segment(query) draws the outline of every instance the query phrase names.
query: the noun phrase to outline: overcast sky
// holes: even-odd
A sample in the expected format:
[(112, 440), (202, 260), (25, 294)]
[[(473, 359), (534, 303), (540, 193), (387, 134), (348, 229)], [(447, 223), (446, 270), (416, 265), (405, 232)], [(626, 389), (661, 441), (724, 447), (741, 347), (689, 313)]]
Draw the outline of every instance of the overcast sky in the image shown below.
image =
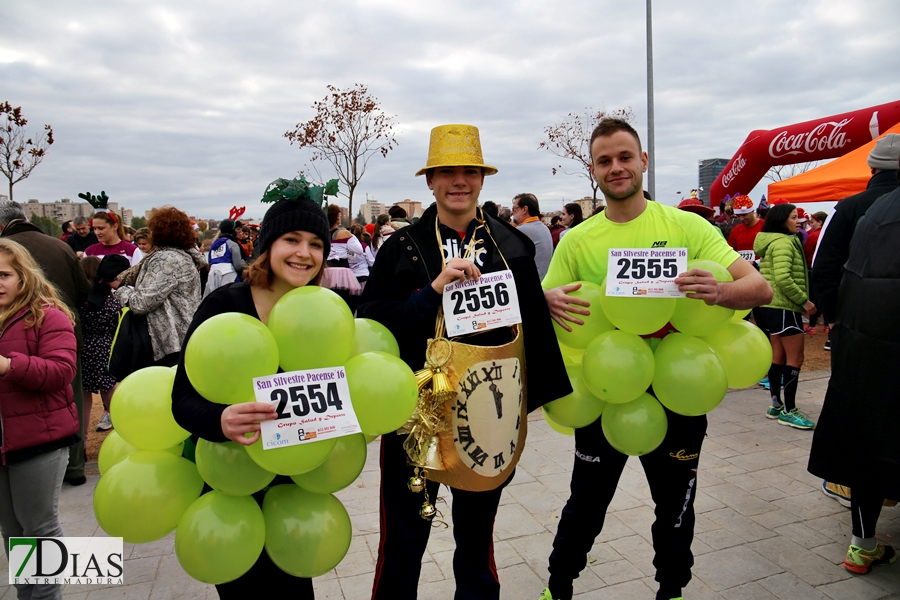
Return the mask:
[[(231, 205), (248, 206), (247, 216), (262, 217), (260, 197), (271, 179), (294, 176), (310, 158), (281, 135), (312, 116), (311, 103), (326, 96), (326, 85), (365, 84), (397, 122), (399, 146), (385, 158), (374, 157), (357, 191), (356, 206), (368, 196), (389, 204), (407, 197), (428, 204), (433, 200), (423, 179), (412, 176), (425, 162), (430, 128), (443, 123), (470, 123), (479, 126), (486, 160), (501, 171), (486, 180), (481, 199), (507, 204), (516, 192), (533, 191), (547, 211), (592, 192), (585, 179), (550, 172), (560, 161), (539, 147), (544, 127), (586, 107), (613, 109), (632, 107), (641, 137), (647, 138), (645, 3), (602, 0), (417, 2), (394, 0), (307, 2), (210, 0), (133, 2), (83, 1), (0, 2), (0, 100), (22, 107), (33, 131), (52, 123), (56, 142), (30, 177), (15, 186), (15, 199), (50, 201), (101, 190), (136, 213), (169, 203), (200, 217), (223, 218)], [(900, 99), (898, 0), (761, 0), (732, 2), (656, 0), (653, 7), (657, 199), (672, 205), (697, 185), (697, 160), (712, 157), (730, 158), (750, 131), (776, 127)]]

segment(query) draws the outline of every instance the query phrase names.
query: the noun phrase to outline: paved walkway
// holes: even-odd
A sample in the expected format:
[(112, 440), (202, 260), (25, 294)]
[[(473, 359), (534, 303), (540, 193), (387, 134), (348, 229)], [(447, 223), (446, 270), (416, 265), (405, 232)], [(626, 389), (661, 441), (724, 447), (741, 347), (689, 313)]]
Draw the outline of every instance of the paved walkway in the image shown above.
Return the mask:
[[(765, 391), (759, 388), (731, 392), (710, 417), (709, 435), (701, 457), (697, 502), (694, 578), (684, 593), (689, 600), (710, 599), (777, 598), (788, 600), (828, 598), (854, 600), (900, 598), (900, 564), (881, 568), (866, 576), (854, 576), (840, 566), (849, 541), (850, 512), (822, 494), (820, 481), (805, 472), (811, 433), (780, 426), (763, 417), (768, 398)], [(560, 512), (567, 498), (574, 440), (551, 431), (538, 414), (530, 416), (528, 445), (513, 483), (506, 488), (496, 523), (495, 550), (504, 600), (535, 600), (547, 582), (547, 561)], [(575, 583), (576, 599), (652, 599), (656, 591), (650, 537), (653, 510), (647, 483), (637, 459), (629, 459), (603, 531), (591, 553), (588, 568)], [(371, 452), (365, 470), (354, 486), (338, 494), (353, 519), (354, 537), (348, 556), (333, 572), (315, 580), (317, 600), (362, 600), (370, 597), (378, 539), (378, 483), (377, 452)], [(174, 554), (173, 535), (158, 542), (135, 546), (126, 544), (125, 586), (67, 586), (65, 598), (157, 600), (218, 598), (213, 587), (194, 581), (182, 571)], [(435, 528), (423, 563), (419, 597), (424, 600), (452, 599), (452, 530)], [(94, 473), (86, 486), (62, 489), (61, 512), (65, 534), (72, 536), (102, 535), (91, 509), (91, 494), (98, 478)], [(827, 371), (802, 375), (797, 405), (817, 420), (827, 383)], [(878, 531), (900, 540), (900, 508), (883, 509)], [(0, 600), (15, 598), (15, 589), (0, 588)], [(448, 515), (449, 507), (437, 506)], [(5, 557), (0, 568), (6, 574)]]

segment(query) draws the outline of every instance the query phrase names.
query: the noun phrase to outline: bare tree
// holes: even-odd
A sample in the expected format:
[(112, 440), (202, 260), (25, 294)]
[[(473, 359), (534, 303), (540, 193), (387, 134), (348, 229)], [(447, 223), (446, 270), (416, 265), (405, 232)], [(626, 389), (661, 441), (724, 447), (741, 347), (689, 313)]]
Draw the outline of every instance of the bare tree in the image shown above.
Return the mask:
[(811, 162), (772, 166), (765, 175), (766, 178), (774, 182), (785, 180), (818, 167), (821, 161), (811, 161)]
[(7, 102), (2, 102), (0, 106), (0, 171), (8, 180), (9, 200), (13, 200), (13, 188), (14, 184), (28, 177), (33, 169), (42, 161), (48, 148), (54, 141), (52, 127), (48, 124), (44, 125), (44, 130), (38, 138), (27, 137), (24, 128), (28, 121), (22, 115), (21, 107), (13, 107)]
[[(385, 157), (398, 143), (394, 136), (394, 117), (385, 114), (376, 98), (369, 94), (366, 86), (358, 84), (343, 91), (331, 85), (326, 86), (330, 93), (323, 100), (315, 102), (312, 107), (317, 114), (308, 121), (298, 124), (294, 130), (285, 132), (284, 137), (300, 148), (308, 148), (312, 150), (311, 162), (325, 160), (333, 166), (339, 179), (347, 186), (348, 214), (352, 215), (354, 192), (365, 172), (370, 158), (375, 154)], [(318, 180), (325, 179), (316, 172)]]
[(592, 132), (601, 119), (608, 117), (613, 117), (632, 122), (634, 118), (633, 110), (629, 107), (608, 112), (602, 109), (596, 110), (586, 107), (582, 113), (570, 113), (556, 124), (544, 127), (544, 132), (546, 139), (539, 144), (538, 148), (547, 150), (558, 157), (571, 160), (578, 164), (577, 170), (572, 171), (566, 170), (561, 164), (551, 169), (554, 175), (560, 172), (569, 175), (574, 175), (586, 178), (590, 182), (593, 195), (593, 208), (597, 208), (597, 197), (598, 185), (591, 175), (590, 138)]

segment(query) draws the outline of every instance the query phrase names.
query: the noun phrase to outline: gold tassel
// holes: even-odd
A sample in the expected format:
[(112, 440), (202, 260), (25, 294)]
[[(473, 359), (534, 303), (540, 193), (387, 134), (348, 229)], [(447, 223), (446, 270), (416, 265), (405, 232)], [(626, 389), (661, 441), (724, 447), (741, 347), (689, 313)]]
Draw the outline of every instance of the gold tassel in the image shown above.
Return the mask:
[(452, 351), (452, 347), (446, 338), (439, 337), (429, 341), (426, 353), (426, 363), (423, 369), (415, 373), (419, 394), (418, 403), (413, 414), (404, 426), (399, 429), (397, 433), (408, 434), (403, 446), (412, 463), (417, 466), (443, 470), (437, 443), (437, 434), (445, 430), (449, 427), (444, 416), (444, 405), (447, 400), (455, 397), (455, 392), (443, 367), (449, 361)]

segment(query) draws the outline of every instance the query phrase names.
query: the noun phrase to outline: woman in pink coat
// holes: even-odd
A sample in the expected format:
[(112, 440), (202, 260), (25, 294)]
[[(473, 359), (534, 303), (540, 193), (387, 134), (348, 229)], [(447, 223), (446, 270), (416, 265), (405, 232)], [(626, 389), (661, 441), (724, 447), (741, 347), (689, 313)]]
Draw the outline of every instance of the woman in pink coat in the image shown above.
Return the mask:
[[(0, 239), (0, 437), (0, 528), (6, 549), (10, 537), (59, 537), (63, 535), (58, 516), (58, 499), (68, 460), (68, 448), (79, 440), (79, 423), (71, 386), (76, 366), (76, 346), (72, 315), (58, 297), (26, 249), (17, 243), (7, 239)], [(61, 598), (61, 585), (16, 585), (19, 597)]]

